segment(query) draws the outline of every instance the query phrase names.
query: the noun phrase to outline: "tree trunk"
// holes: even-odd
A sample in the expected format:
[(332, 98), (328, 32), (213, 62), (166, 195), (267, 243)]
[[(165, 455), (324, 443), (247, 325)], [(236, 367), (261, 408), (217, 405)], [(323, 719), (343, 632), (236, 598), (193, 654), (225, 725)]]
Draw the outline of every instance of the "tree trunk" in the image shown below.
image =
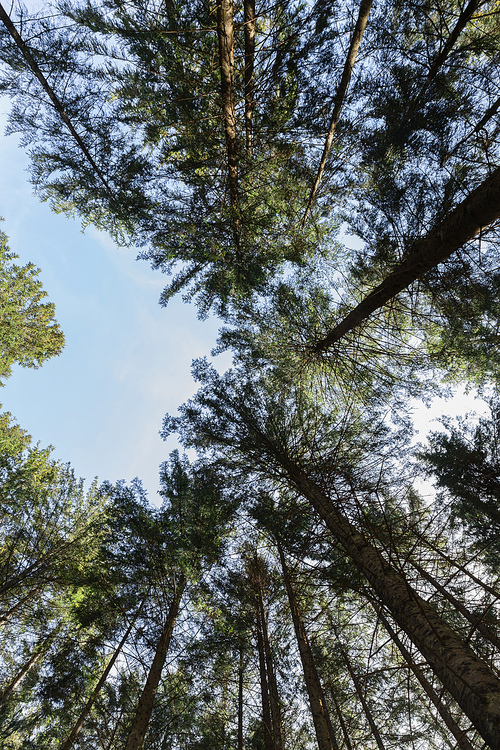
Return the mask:
[[(45, 572), (48, 568), (51, 561), (54, 557), (54, 553), (50, 553), (26, 567), (22, 572), (6, 580), (0, 587), (0, 596), (12, 589), (30, 577), (35, 574), (39, 576), (41, 572)], [(45, 580), (38, 584), (38, 587), (43, 587)]]
[(449, 37), (431, 67), (427, 75), (426, 85), (432, 80), (457, 41), (459, 36), (464, 29), (466, 25), (471, 19), (476, 10), (483, 4), (485, 4), (486, 0), (471, 0), (461, 13)]
[(358, 16), (345, 62), (341, 80), (335, 98), (333, 112), (331, 118), (328, 132), (318, 170), (315, 182), (310, 194), (302, 222), (302, 226), (304, 226), (313, 203), (322, 177), (328, 156), (333, 140), (337, 123), (351, 77), (353, 69), (363, 34), (367, 24), (373, 0), (361, 0)]
[(443, 160), (443, 165), (457, 152), (459, 148), (465, 144), (470, 138), (479, 133), (493, 116), (497, 113), (500, 108), (500, 96), (486, 111), (482, 118), (481, 118), (472, 131), (471, 131), (455, 145), (451, 151), (446, 156)]
[(238, 206), (238, 169), (236, 147), (236, 129), (235, 106), (234, 77), (234, 41), (233, 0), (220, 0), (217, 6), (217, 28), (219, 47), (219, 63), (221, 78), (221, 85), (222, 107), (228, 163), (228, 180), (231, 206), (234, 208)]
[(423, 102), (424, 95), (432, 81), (452, 50), (460, 35), (475, 12), (479, 7), (487, 2), (487, 0), (471, 0), (460, 14), (454, 27), (451, 33), (429, 69), (423, 85), (417, 96), (410, 103), (405, 114), (405, 119), (410, 120)]
[(269, 693), (264, 646), (260, 616), (258, 604), (256, 604), (256, 621), (257, 643), (259, 659), (259, 667), (261, 691), (262, 709), (262, 719), (264, 730), (264, 744), (265, 750), (275, 750), (274, 745), (269, 697)]
[(255, 0), (244, 0), (244, 28), (245, 50), (245, 72), (244, 76), (245, 94), (245, 122), (246, 150), (251, 156), (253, 144), (253, 120), (254, 98), (254, 65), (255, 43)]
[(342, 729), (343, 736), (345, 745), (348, 750), (354, 750), (349, 736), (348, 729), (343, 716), (342, 711), (339, 705), (332, 685), (330, 683), (329, 688), (330, 696), (333, 704)]
[(444, 260), (500, 217), (500, 166), (491, 175), (424, 237), (414, 242), (402, 260), (377, 288), (365, 297), (343, 320), (312, 348), (318, 354), (325, 351), (358, 326), (376, 310), (381, 307), (410, 284)]
[(11, 681), (0, 693), (0, 706), (2, 706), (10, 697), (28, 673), (48, 650), (52, 642), (63, 625), (59, 624), (52, 631), (43, 641), (43, 642), (35, 647), (32, 654), (27, 662), (22, 667)]
[(182, 597), (186, 584), (186, 579), (182, 576), (177, 584), (173, 599), (157, 645), (156, 650), (148, 675), (142, 694), (140, 698), (132, 727), (124, 750), (141, 750), (152, 713), (154, 702), (173, 631), (178, 614)]
[(96, 175), (104, 186), (108, 194), (113, 198), (113, 193), (106, 179), (92, 157), (88, 149), (76, 130), (66, 112), (63, 105), (51, 87), (38, 65), (30, 50), (21, 37), (1, 3), (0, 5), (0, 18), (16, 45), (19, 49), (29, 67), (39, 82), (51, 101), (54, 107), (65, 124), (94, 171)]
[(446, 707), (442, 702), (429, 681), (427, 679), (420, 668), (416, 665), (413, 658), (381, 611), (379, 607), (375, 607), (378, 616), (392, 640), (398, 648), (431, 702), (435, 707), (444, 723), (455, 739), (460, 750), (474, 750), (465, 733), (458, 725)]
[(500, 682), (485, 662), (477, 656), (441, 618), (430, 604), (421, 598), (411, 587), (405, 578), (388, 563), (377, 549), (367, 542), (365, 538), (337, 509), (330, 499), (316, 483), (309, 479), (300, 468), (274, 450), (275, 457), (279, 459), (299, 492), (304, 495), (361, 572), (369, 582), (380, 600), (391, 613), (397, 623), (407, 634), (423, 655), (435, 673), (469, 718), (478, 732), (493, 750), (500, 748)]
[(35, 651), (28, 660), (18, 672), (11, 682), (0, 692), (0, 706), (4, 704), (9, 698), (31, 669), (41, 658), (43, 654), (43, 651)]
[(258, 601), (265, 659), (269, 697), (273, 744), (274, 750), (284, 750), (281, 717), (281, 711), (275, 673), (268, 633), (267, 618), (263, 602), (262, 591), (259, 587)]
[(379, 749), (380, 750), (386, 750), (369, 706), (367, 702), (358, 676), (350, 660), (347, 652), (340, 641), (337, 630), (332, 620), (331, 622), (336, 636), (336, 641), (347, 669), (354, 685), (356, 693), (361, 703), (373, 736)]
[(464, 618), (470, 622), (474, 629), (481, 633), (481, 635), (500, 651), (500, 637), (495, 633), (486, 625), (482, 621), (481, 617), (473, 614), (454, 596), (449, 592), (447, 588), (438, 583), (431, 574), (427, 572), (424, 568), (414, 561), (411, 561), (412, 566), (444, 597), (454, 606), (456, 610), (462, 614)]
[(106, 748), (103, 742), (102, 743), (104, 750), (114, 750), (114, 739), (119, 727), (125, 712), (125, 706), (122, 701), (120, 709), (120, 713), (111, 733), (111, 736)]
[(237, 738), (237, 750), (243, 750), (243, 693), (244, 671), (244, 656), (243, 647), (240, 647), (238, 673), (238, 715)]
[(437, 547), (434, 547), (430, 542), (423, 534), (419, 534), (416, 529), (412, 529), (412, 531), (419, 540), (434, 554), (438, 555), (449, 564), (466, 575), (477, 585), (493, 596), (495, 600), (500, 599), (500, 592), (480, 579), (468, 570), (467, 568), (451, 558), (445, 553)]
[(8, 620), (22, 608), (24, 604), (25, 604), (35, 597), (43, 588), (43, 584), (41, 584), (36, 587), (30, 591), (8, 610), (3, 613), (0, 617), (0, 625)]
[(138, 612), (130, 624), (117, 647), (111, 657), (98, 682), (92, 692), (90, 697), (87, 702), (73, 728), (70, 734), (59, 750), (70, 750), (76, 738), (81, 730), (85, 720), (90, 712), (101, 690), (105, 683), (112, 668), (124, 646), (131, 632), (136, 620)]
[(317, 739), (318, 750), (339, 750), (328, 711), (323, 690), (315, 664), (313, 655), (299, 611), (282, 547), (277, 536), (275, 538), (283, 573), (283, 578), (287, 593), (304, 674), (304, 679), (306, 686)]

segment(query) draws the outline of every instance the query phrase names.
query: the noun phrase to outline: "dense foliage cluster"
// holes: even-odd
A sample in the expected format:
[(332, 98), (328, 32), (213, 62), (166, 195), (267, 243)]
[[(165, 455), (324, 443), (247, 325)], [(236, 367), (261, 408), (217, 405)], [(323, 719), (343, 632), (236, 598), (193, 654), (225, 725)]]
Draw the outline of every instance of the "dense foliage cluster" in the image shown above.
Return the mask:
[[(498, 0), (363, 0), (359, 3), (174, 0), (60, 0), (39, 13), (0, 10), (0, 89), (12, 96), (11, 128), (31, 151), (33, 183), (43, 200), (109, 232), (119, 244), (140, 246), (142, 257), (173, 277), (160, 302), (182, 290), (203, 315), (214, 309), (223, 324), (217, 349), (234, 352), (234, 368), (221, 376), (207, 361), (194, 361), (198, 393), (163, 423), (198, 457), (191, 462), (176, 451), (160, 468), (161, 507), (150, 506), (139, 482), (94, 485), (86, 492), (71, 470), (42, 449), (7, 415), (0, 416), (0, 744), (5, 750), (101, 748), (108, 750), (309, 750), (500, 749), (500, 586), (500, 464), (498, 378), (500, 359), (500, 8)], [(33, 367), (60, 351), (64, 340), (32, 266), (13, 266), (2, 235), (0, 253), (0, 377), (8, 377), (14, 362)], [(411, 404), (440, 392), (448, 382), (463, 382), (489, 396), (491, 419), (448, 421), (417, 450), (412, 441)], [(435, 492), (424, 491), (423, 479), (434, 479)]]

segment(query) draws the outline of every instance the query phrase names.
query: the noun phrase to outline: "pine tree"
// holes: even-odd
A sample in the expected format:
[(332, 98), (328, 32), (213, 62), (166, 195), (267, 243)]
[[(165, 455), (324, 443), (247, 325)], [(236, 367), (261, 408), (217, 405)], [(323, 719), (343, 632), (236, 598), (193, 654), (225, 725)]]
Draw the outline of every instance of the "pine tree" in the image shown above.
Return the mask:
[(37, 277), (41, 270), (30, 263), (22, 267), (13, 262), (18, 256), (9, 251), (6, 235), (0, 231), (0, 378), (6, 378), (11, 375), (13, 363), (17, 363), (25, 367), (39, 367), (43, 361), (60, 353), (64, 345), (64, 336), (54, 317), (55, 305), (44, 301), (47, 294), (43, 289), (41, 281)]
[[(340, 502), (340, 486), (332, 493), (325, 484), (325, 463), (312, 447), (319, 439), (319, 434), (311, 433), (312, 424), (318, 425), (318, 405), (306, 406), (307, 400), (298, 392), (291, 392), (286, 400), (282, 389), (279, 400), (264, 382), (257, 386), (248, 380), (241, 382), (242, 376), (229, 373), (220, 378), (214, 371), (199, 366), (197, 373), (203, 384), (196, 397), (181, 409), (181, 418), (166, 420), (166, 429), (179, 428), (184, 444), (201, 448), (210, 445), (223, 452), (227, 451), (229, 460), (236, 469), (257, 472), (269, 482), (284, 482), (308, 500), (313, 511), (322, 519), (339, 545), (370, 584), (378, 599), (390, 612), (424, 656), (433, 670), (486, 741), (494, 746), (497, 711), (486, 695), (493, 696), (500, 691), (497, 679), (486, 664), (446, 622), (431, 605), (414, 590), (404, 574), (397, 569), (371, 539), (371, 527), (364, 528), (363, 517), (350, 519), (351, 511), (345, 500)], [(325, 441), (326, 426), (319, 423)], [(346, 495), (355, 502), (356, 496)], [(306, 456), (313, 462), (309, 467)]]

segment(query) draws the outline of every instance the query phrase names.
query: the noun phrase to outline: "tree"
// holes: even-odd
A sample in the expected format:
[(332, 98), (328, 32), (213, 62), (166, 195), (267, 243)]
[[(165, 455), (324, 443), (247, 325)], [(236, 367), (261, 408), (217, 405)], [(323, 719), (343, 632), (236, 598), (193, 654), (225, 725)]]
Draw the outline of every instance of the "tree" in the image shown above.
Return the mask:
[[(417, 456), (410, 445), (409, 398), (442, 391), (443, 376), (483, 383), (498, 379), (499, 349), (499, 12), (495, 0), (416, 2), (278, 3), (137, 0), (129, 4), (106, 2), (61, 2), (30, 18), (21, 10), (11, 19), (3, 9), (1, 86), (14, 98), (10, 125), (30, 144), (36, 189), (56, 207), (106, 229), (122, 244), (140, 244), (142, 256), (174, 276), (161, 302), (181, 288), (204, 315), (213, 307), (228, 323), (218, 345), (235, 353), (235, 369), (220, 377), (202, 362), (194, 365), (202, 388), (165, 426), (201, 455), (193, 465), (176, 453), (161, 469), (162, 509), (150, 508), (139, 485), (105, 485), (86, 499), (70, 471), (27, 443), (24, 433), (2, 417), (4, 455), (0, 456), (4, 526), (1, 539), (2, 659), (8, 670), (5, 731), (49, 745), (63, 728), (66, 745), (138, 748), (307, 748), (386, 748), (499, 747), (500, 717), (498, 582), (498, 415), (470, 430), (451, 425)], [(423, 502), (413, 480), (424, 464), (437, 478), (439, 495)], [(76, 506), (87, 507), (105, 504), (105, 524), (86, 526)], [(354, 233), (357, 250), (335, 241)]]
[(173, 452), (169, 462), (162, 466), (161, 476), (162, 494), (165, 500), (163, 512), (159, 516), (159, 526), (151, 528), (152, 566), (158, 576), (158, 581), (153, 584), (157, 588), (160, 600), (167, 598), (169, 604), (162, 619), (160, 632), (143, 690), (138, 702), (125, 750), (138, 750), (142, 748), (152, 713), (156, 695), (184, 593), (188, 582), (188, 576), (193, 580), (218, 555), (224, 526), (230, 506), (226, 506), (216, 475), (202, 467), (190, 472), (186, 459), (181, 460), (177, 452)]
[(72, 702), (77, 702), (88, 678), (87, 669), (98, 661), (102, 640), (109, 632), (109, 617), (104, 616), (99, 628), (95, 628), (95, 618), (85, 630), (75, 615), (78, 606), (83, 604), (90, 579), (99, 571), (98, 556), (106, 530), (107, 498), (102, 496), (95, 485), (85, 492), (82, 481), (77, 481), (71, 469), (53, 460), (48, 451), (30, 447), (27, 439), (17, 451), (3, 456), (2, 477), (2, 519), (0, 545), (2, 621), (0, 641), (0, 656), (4, 681), (2, 686), (3, 710), (2, 727), (8, 727), (15, 716), (22, 716), (23, 734), (27, 742), (34, 732), (39, 739), (51, 737), (62, 705), (62, 721), (58, 727), (58, 733), (72, 717)]
[(40, 270), (30, 263), (24, 266), (20, 266), (12, 262), (18, 257), (9, 251), (6, 235), (0, 231), (0, 378), (6, 378), (11, 375), (13, 363), (17, 363), (24, 367), (37, 368), (47, 359), (60, 353), (64, 345), (64, 336), (54, 317), (55, 305), (51, 303), (43, 301), (47, 294), (42, 287), (42, 282), (37, 278)]
[[(308, 500), (312, 510), (320, 516), (336, 540), (370, 584), (380, 602), (386, 606), (398, 624), (404, 629), (487, 743), (495, 745), (496, 726), (500, 720), (500, 714), (492, 697), (500, 694), (500, 684), (485, 662), (475, 655), (465, 642), (413, 588), (403, 574), (397, 571), (368, 537), (363, 522), (349, 520), (349, 510), (339, 503), (339, 487), (333, 496), (325, 486), (325, 475), (320, 475), (315, 467), (322, 460), (311, 448), (319, 438), (317, 431), (311, 434), (312, 424), (318, 424), (318, 404), (311, 404), (307, 410), (307, 398), (297, 390), (284, 396), (282, 383), (280, 398), (264, 381), (256, 386), (248, 379), (242, 381), (242, 372), (236, 375), (230, 372), (222, 377), (202, 365), (197, 368), (197, 373), (203, 384), (195, 398), (181, 409), (181, 418), (166, 420), (165, 430), (178, 429), (186, 445), (222, 451), (233, 466), (258, 474), (271, 482), (285, 482)], [(307, 466), (306, 454), (312, 462), (312, 466)]]
[(290, 574), (279, 538), (277, 538), (276, 542), (283, 573), (283, 578), (287, 592), (293, 621), (304, 671), (304, 678), (308, 691), (311, 710), (315, 726), (318, 746), (319, 750), (336, 750), (338, 747), (328, 711), (323, 690), (317, 670), (312, 652), (297, 604), (295, 593), (293, 589)]
[(350, 331), (361, 324), (370, 314), (389, 301), (397, 294), (448, 257), (500, 218), (500, 168), (494, 172), (422, 239), (418, 240), (406, 250), (402, 260), (392, 271), (383, 282), (366, 297), (331, 331), (320, 341), (314, 345), (315, 351), (320, 353), (337, 342)]
[[(14, 119), (40, 145), (36, 178), (40, 188), (60, 209), (80, 212), (85, 219), (108, 229), (120, 242), (149, 246), (142, 254), (157, 267), (170, 273), (180, 263), (183, 267), (161, 298), (166, 302), (171, 295), (186, 286), (189, 296), (198, 295), (202, 313), (214, 305), (222, 311), (231, 299), (248, 297), (254, 289), (263, 291), (267, 282), (287, 261), (299, 262), (312, 251), (320, 225), (302, 231), (296, 224), (302, 194), (307, 188), (308, 168), (303, 146), (287, 134), (296, 101), (296, 43), (293, 31), (303, 12), (291, 3), (264, 11), (255, 23), (244, 21), (244, 12), (253, 16), (249, 6), (235, 17), (232, 2), (220, 3), (214, 8), (202, 0), (188, 8), (171, 4), (161, 11), (148, 0), (129, 8), (63, 6), (56, 12), (57, 22), (52, 26), (44, 20), (30, 22), (32, 39), (40, 38), (40, 50), (19, 42), (5, 46), (5, 88), (19, 93), (25, 104)], [(234, 48), (246, 46), (247, 64), (235, 64)], [(41, 84), (39, 74), (48, 62), (59, 81), (49, 74)], [(92, 55), (96, 32), (99, 37), (101, 66)], [(244, 153), (251, 112), (252, 150)], [(40, 109), (40, 85), (52, 104)], [(39, 140), (44, 129), (50, 130), (50, 143), (66, 146), (48, 150), (47, 133)], [(244, 24), (253, 37), (253, 42), (241, 32)], [(149, 26), (148, 36), (141, 30), (147, 17)], [(72, 139), (68, 144), (67, 133), (71, 125)], [(173, 33), (163, 34), (165, 25)]]
[(461, 421), (454, 424), (448, 420), (444, 422), (447, 432), (433, 432), (429, 438), (429, 446), (420, 453), (429, 471), (435, 478), (437, 487), (446, 493), (452, 504), (452, 519), (463, 522), (484, 553), (486, 559), (495, 567), (498, 551), (500, 512), (498, 501), (500, 496), (498, 439), (499, 435), (499, 412), (497, 403), (493, 400), (490, 404), (491, 417), (481, 418), (475, 427), (469, 426), (467, 422)]
[(248, 585), (253, 598), (255, 625), (259, 658), (259, 666), (262, 706), (262, 718), (264, 737), (264, 743), (266, 750), (283, 750), (283, 735), (281, 701), (279, 696), (274, 662), (271, 647), (269, 634), (268, 619), (265, 603), (265, 590), (268, 586), (265, 562), (256, 552), (247, 561), (247, 566)]
[(52, 459), (50, 450), (30, 446), (30, 438), (10, 424), (4, 414), (7, 439), (3, 442), (11, 448), (13, 435), (21, 439), (14, 452), (3, 452), (0, 468), (2, 511), (0, 558), (0, 596), (4, 604), (12, 605), (12, 597), (23, 598), (31, 591), (38, 592), (52, 581), (62, 581), (69, 571), (74, 572), (92, 556), (94, 544), (98, 545), (100, 537), (97, 524), (106, 502), (95, 484), (85, 493), (82, 480), (76, 480), (72, 469)]

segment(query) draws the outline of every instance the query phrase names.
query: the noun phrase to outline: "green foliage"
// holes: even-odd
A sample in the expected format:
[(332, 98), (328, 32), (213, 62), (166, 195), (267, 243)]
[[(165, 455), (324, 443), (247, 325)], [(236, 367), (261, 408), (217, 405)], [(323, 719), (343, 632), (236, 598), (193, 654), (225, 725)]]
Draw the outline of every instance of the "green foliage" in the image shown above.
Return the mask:
[[(220, 376), (203, 361), (193, 365), (202, 387), (175, 418), (166, 417), (163, 434), (175, 431), (203, 456), (192, 463), (175, 451), (160, 469), (161, 508), (150, 507), (140, 483), (93, 486), (87, 494), (70, 469), (56, 462), (5, 415), (0, 415), (0, 588), (5, 628), (0, 640), (2, 664), (10, 680), (43, 643), (43, 658), (25, 675), (0, 720), (2, 739), (16, 748), (54, 747), (71, 729), (125, 632), (128, 639), (74, 746), (123, 748), (169, 607), (188, 580), (178, 625), (156, 697), (144, 748), (234, 748), (241, 728), (245, 747), (265, 747), (264, 721), (255, 695), (260, 676), (256, 648), (255, 592), (265, 598), (288, 747), (299, 750), (315, 744), (273, 540), (282, 541), (337, 733), (346, 746), (375, 748), (375, 723), (386, 747), (441, 748), (447, 741), (443, 724), (427, 711), (428, 696), (412, 670), (415, 660), (473, 748), (481, 745), (454, 702), (401, 630), (408, 653), (404, 660), (380, 624), (382, 594), (367, 588), (368, 556), (348, 556), (346, 549), (369, 549), (387, 571), (432, 604), (467, 644), (493, 666), (498, 627), (494, 585), (481, 562), (498, 565), (500, 476), (498, 408), (474, 430), (448, 425), (448, 434), (434, 434), (423, 459), (437, 478), (442, 501), (420, 498), (414, 488), (408, 400), (442, 389), (442, 375), (476, 382), (498, 377), (499, 283), (498, 225), (493, 224), (446, 263), (432, 269), (328, 352), (318, 356), (317, 343), (364, 298), (427, 233), (493, 171), (499, 157), (498, 95), (499, 15), (497, 2), (481, 1), (458, 29), (471, 4), (381, 1), (371, 14), (315, 205), (307, 223), (303, 219), (359, 3), (287, 2), (257, 7), (251, 150), (245, 140), (245, 43), (243, 6), (234, 4), (237, 201), (229, 185), (215, 7), (205, 0), (106, 2), (64, 2), (37, 16), (22, 15), (22, 31), (36, 60), (84, 142), (92, 159), (73, 141), (17, 47), (2, 43), (2, 88), (15, 99), (10, 124), (31, 148), (35, 187), (52, 205), (109, 231), (120, 243), (141, 246), (141, 256), (174, 277), (160, 299), (164, 305), (177, 290), (196, 300), (202, 316), (212, 308), (226, 318), (218, 347), (235, 352), (235, 369)], [(62, 337), (33, 267), (13, 265), (2, 235), (0, 378), (9, 375), (13, 362), (35, 367), (62, 347)], [(329, 528), (302, 495), (305, 476), (331, 510)], [(336, 242), (340, 231), (356, 236), (356, 250)], [(329, 533), (343, 513), (342, 536)]]
[(490, 402), (491, 418), (481, 418), (475, 427), (465, 421), (460, 421), (455, 424), (448, 420), (444, 422), (447, 432), (433, 432), (429, 438), (429, 447), (420, 454), (428, 469), (435, 479), (437, 487), (446, 491), (445, 499), (451, 502), (452, 517), (463, 522), (490, 564), (496, 567), (500, 551), (500, 415), (499, 404), (494, 400)]
[(37, 278), (40, 270), (30, 263), (22, 267), (12, 262), (18, 257), (9, 251), (6, 235), (0, 231), (0, 378), (5, 379), (11, 375), (13, 363), (17, 363), (24, 367), (37, 368), (47, 359), (60, 353), (64, 345), (64, 335), (54, 318), (55, 304), (43, 301), (47, 294), (42, 287), (42, 282)]
[[(312, 178), (305, 147), (289, 131), (298, 102), (295, 27), (302, 22), (304, 10), (291, 1), (257, 15), (254, 84), (258, 105), (254, 111), (252, 153), (245, 151), (242, 98), (244, 88), (242, 10), (237, 8), (235, 22), (236, 67), (235, 72), (239, 198), (237, 207), (229, 199), (219, 79), (215, 8), (203, 0), (188, 5), (172, 3), (161, 7), (147, 0), (129, 6), (62, 3), (56, 12), (57, 22), (31, 20), (31, 36), (40, 40), (40, 56), (48, 60), (60, 79), (54, 88), (90, 146), (100, 177), (68, 137), (56, 114), (39, 107), (38, 83), (19, 71), (25, 65), (19, 55), (7, 49), (4, 88), (18, 93), (24, 103), (12, 113), (12, 127), (23, 131), (33, 147), (33, 178), (42, 197), (50, 199), (56, 210), (80, 213), (85, 224), (91, 222), (110, 231), (118, 241), (148, 247), (140, 254), (161, 270), (175, 276), (161, 297), (163, 304), (180, 289), (197, 298), (202, 315), (213, 306), (222, 313), (230, 303), (265, 291), (267, 282), (289, 262), (299, 265), (312, 255), (323, 230), (319, 221), (300, 228), (302, 198)], [(241, 234), (236, 241), (233, 229), (236, 220)]]

